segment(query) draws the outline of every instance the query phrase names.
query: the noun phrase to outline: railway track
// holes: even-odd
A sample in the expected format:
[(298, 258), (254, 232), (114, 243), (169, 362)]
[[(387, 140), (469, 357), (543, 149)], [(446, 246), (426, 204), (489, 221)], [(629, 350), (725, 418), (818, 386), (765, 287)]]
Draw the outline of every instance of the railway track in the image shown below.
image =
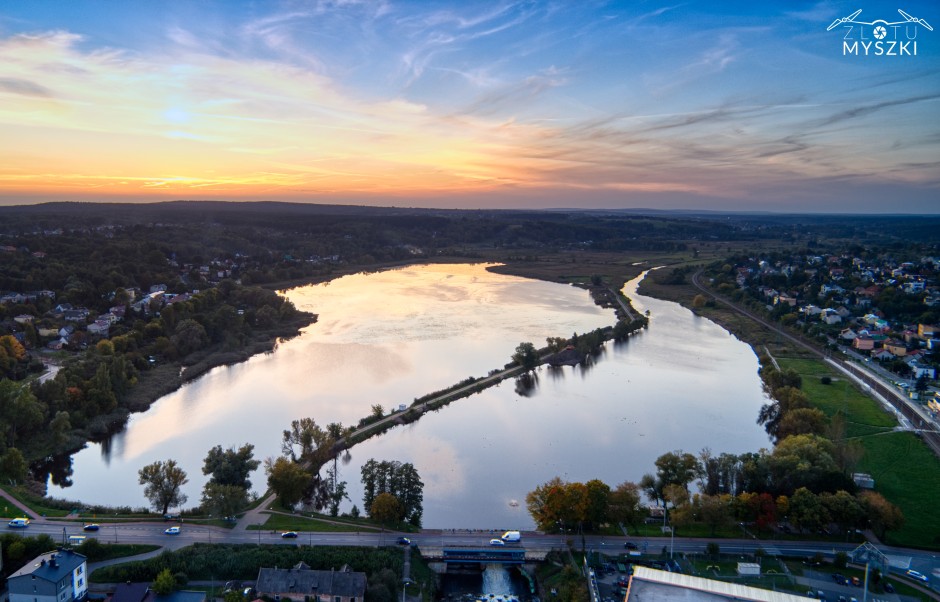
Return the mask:
[(884, 398), (899, 414), (909, 421), (912, 427), (938, 458), (940, 458), (940, 433), (934, 430), (928, 430), (917, 428), (923, 425), (924, 417), (893, 389), (879, 379), (874, 377), (868, 372), (851, 363), (840, 358), (833, 358), (824, 350), (804, 338), (785, 331), (762, 317), (720, 296), (704, 286), (700, 280), (702, 270), (697, 270), (692, 277), (692, 284), (701, 292), (737, 312), (757, 322), (798, 346), (825, 360), (830, 360), (843, 370), (855, 376)]

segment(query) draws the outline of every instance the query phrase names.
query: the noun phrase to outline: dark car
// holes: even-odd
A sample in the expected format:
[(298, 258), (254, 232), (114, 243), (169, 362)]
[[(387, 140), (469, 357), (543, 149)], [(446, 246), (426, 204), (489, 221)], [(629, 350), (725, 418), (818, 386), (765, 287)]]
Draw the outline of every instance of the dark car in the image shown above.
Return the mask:
[(83, 526), (83, 531), (92, 532), (99, 531), (100, 527), (98, 524), (88, 524)]
[(638, 549), (638, 545), (632, 542), (627, 542), (624, 544), (624, 548), (627, 549), (634, 550)]
[(888, 593), (894, 593), (895, 589), (891, 583), (887, 582), (884, 585), (884, 591)]
[(411, 545), (411, 540), (405, 537), (400, 537), (395, 541), (400, 545)]
[(293, 531), (286, 531), (288, 532), (283, 532), (281, 535), (282, 538), (296, 538), (298, 537), (298, 533)]

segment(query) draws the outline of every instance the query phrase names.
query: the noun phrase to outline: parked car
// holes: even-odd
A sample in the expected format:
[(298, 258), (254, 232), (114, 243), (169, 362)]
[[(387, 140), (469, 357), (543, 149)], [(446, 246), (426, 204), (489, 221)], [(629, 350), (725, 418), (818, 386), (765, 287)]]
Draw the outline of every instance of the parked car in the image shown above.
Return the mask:
[(83, 526), (83, 531), (92, 532), (99, 531), (100, 527), (98, 524), (88, 524)]
[(182, 529), (178, 526), (175, 526), (165, 529), (164, 533), (168, 535), (176, 535), (180, 534), (181, 530)]
[(405, 537), (400, 537), (395, 541), (400, 545), (404, 545), (406, 546), (411, 545), (411, 541), (409, 538)]
[(289, 531), (281, 533), (281, 537), (287, 539), (292, 538), (296, 538), (298, 537), (298, 533), (293, 531)]
[(925, 582), (930, 582), (927, 576), (913, 569), (906, 570), (906, 575), (914, 579), (919, 580)]

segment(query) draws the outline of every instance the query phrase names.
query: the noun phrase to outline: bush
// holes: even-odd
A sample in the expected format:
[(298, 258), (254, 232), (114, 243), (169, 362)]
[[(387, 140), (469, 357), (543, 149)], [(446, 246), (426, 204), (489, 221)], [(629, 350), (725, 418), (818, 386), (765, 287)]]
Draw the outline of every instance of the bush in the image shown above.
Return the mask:
[(822, 376), (820, 380), (821, 380), (821, 384), (826, 385), (830, 385), (832, 381), (830, 376)]

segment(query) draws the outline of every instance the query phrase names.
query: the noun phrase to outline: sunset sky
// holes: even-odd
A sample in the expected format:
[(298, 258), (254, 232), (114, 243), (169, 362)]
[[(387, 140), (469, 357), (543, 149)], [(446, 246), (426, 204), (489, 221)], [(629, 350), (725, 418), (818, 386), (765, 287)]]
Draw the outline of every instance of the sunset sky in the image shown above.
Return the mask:
[[(0, 205), (58, 201), (259, 200), (409, 206), (513, 208), (542, 207), (940, 213), (940, 5), (935, 1), (767, 2), (414, 2), (347, 0), (279, 2), (106, 0), (0, 1)], [(861, 9), (856, 21), (905, 21), (898, 9), (926, 23), (888, 27), (884, 41), (915, 39), (917, 56), (844, 56), (844, 41), (875, 42), (873, 26), (828, 25)]]

